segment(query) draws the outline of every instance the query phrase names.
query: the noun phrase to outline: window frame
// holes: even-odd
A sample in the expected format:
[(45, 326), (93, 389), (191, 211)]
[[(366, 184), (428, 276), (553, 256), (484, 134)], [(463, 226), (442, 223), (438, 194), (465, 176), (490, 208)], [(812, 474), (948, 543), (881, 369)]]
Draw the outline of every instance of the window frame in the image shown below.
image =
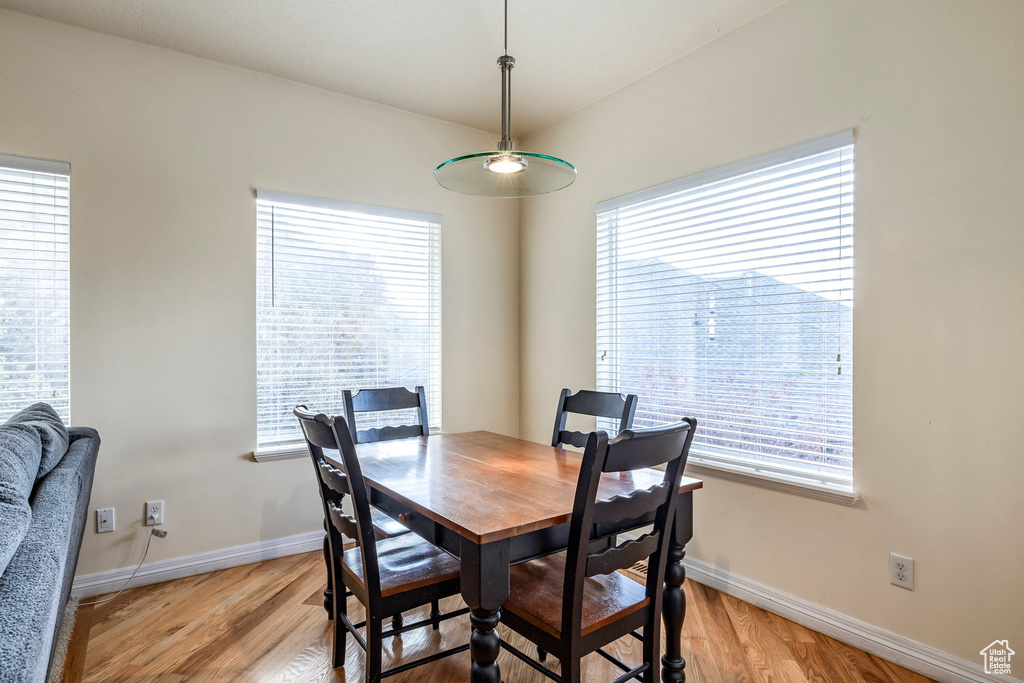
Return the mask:
[[(19, 173), (53, 176), (64, 180), (54, 182), (52, 207), (53, 227), (52, 247), (53, 279), (53, 296), (48, 300), (54, 304), (62, 302), (63, 306), (53, 306), (62, 313), (62, 324), (51, 324), (44, 328), (64, 341), (55, 344), (66, 348), (59, 361), (43, 361), (47, 365), (54, 364), (63, 368), (64, 376), (59, 383), (64, 387), (59, 396), (36, 396), (32, 401), (41, 401), (52, 405), (64, 421), (69, 424), (71, 419), (71, 347), (70, 324), (71, 320), (70, 293), (70, 164), (66, 162), (4, 154), (0, 154), (0, 168)], [(37, 246), (47, 242), (33, 237), (30, 248), (35, 252)], [(30, 405), (26, 403), (15, 405), (15, 412)], [(32, 256), (32, 263), (37, 265), (45, 261)], [(40, 307), (38, 297), (32, 297), (36, 301), (34, 309), (37, 313)], [(38, 366), (41, 362), (37, 355), (31, 364)], [(47, 374), (37, 368), (33, 374)], [(6, 419), (9, 415), (0, 415), (0, 422)], [(38, 223), (33, 215), (32, 223)], [(43, 202), (34, 202), (35, 207)], [(39, 192), (28, 192), (37, 196)], [(58, 203), (65, 201), (66, 205)]]
[[(618, 287), (618, 281), (613, 275), (603, 280), (600, 247), (602, 215), (621, 209), (631, 207), (672, 194), (731, 179), (782, 164), (817, 155), (831, 152), (854, 145), (854, 135), (852, 129), (703, 172), (596, 204), (595, 211), (599, 243), (596, 286), (598, 323), (597, 334), (601, 334), (601, 316), (610, 314), (602, 305), (601, 287)], [(852, 464), (849, 483), (810, 472), (783, 472), (769, 464), (759, 468), (754, 461), (724, 462), (711, 456), (706, 458), (692, 450), (687, 470), (697, 473), (709, 473), (729, 479), (845, 505), (852, 505), (859, 500), (859, 494), (853, 487)], [(605, 381), (612, 386), (602, 384), (602, 373), (609, 374), (603, 367), (599, 335), (596, 365), (599, 390), (625, 391), (613, 378)], [(611, 231), (610, 240), (616, 240), (615, 228), (603, 228)], [(610, 345), (616, 345), (620, 337), (616, 335)], [(851, 326), (849, 337), (852, 345), (853, 330)], [(850, 416), (852, 421), (853, 408), (851, 403)], [(851, 219), (851, 235), (854, 226)]]
[[(257, 278), (259, 274), (260, 245), (259, 210), (260, 203), (288, 205), (302, 209), (352, 213), (375, 219), (409, 221), (428, 224), (428, 263), (427, 286), (432, 297), (436, 295), (436, 304), (431, 304), (432, 318), (428, 324), (432, 341), (428, 353), (436, 355), (436, 381), (427, 386), (429, 407), (436, 409), (431, 411), (430, 432), (435, 433), (440, 430), (443, 417), (441, 396), (443, 375), (441, 364), (442, 349), (441, 276), (442, 259), (441, 252), (441, 229), (446, 218), (439, 214), (386, 207), (266, 190), (257, 189), (255, 193), (257, 218)], [(277, 445), (259, 446), (259, 412), (257, 407), (256, 446), (252, 454), (256, 462), (266, 462), (304, 457), (308, 455), (305, 443), (301, 441)], [(257, 350), (257, 376), (259, 365), (260, 284), (257, 280), (256, 290), (257, 324), (256, 340)], [(260, 389), (257, 383), (257, 402)], [(434, 375), (434, 371), (428, 370), (428, 375)], [(340, 404), (336, 412), (342, 412)]]

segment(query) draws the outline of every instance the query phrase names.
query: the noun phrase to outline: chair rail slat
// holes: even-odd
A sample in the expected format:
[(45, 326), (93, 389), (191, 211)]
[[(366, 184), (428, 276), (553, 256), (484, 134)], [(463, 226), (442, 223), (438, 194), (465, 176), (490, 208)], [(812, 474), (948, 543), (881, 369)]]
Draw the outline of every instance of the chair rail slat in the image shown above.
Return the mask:
[(330, 514), (332, 525), (344, 535), (354, 539), (359, 539), (358, 527), (355, 519), (346, 513), (336, 504), (332, 502), (328, 502), (327, 506)]
[(357, 439), (358, 443), (367, 443), (397, 439), (410, 438), (422, 436), (422, 430), (420, 425), (401, 425), (399, 426), (386, 426), (379, 428), (373, 428), (357, 431)]
[(657, 550), (661, 534), (655, 531), (615, 547), (605, 549), (596, 553), (591, 553), (587, 555), (586, 569), (585, 576), (590, 577), (598, 575), (607, 574), (630, 567), (642, 560), (648, 559)]
[(343, 495), (350, 495), (350, 488), (347, 476), (344, 472), (334, 467), (323, 458), (315, 462), (321, 473), (323, 484), (336, 493)]
[(561, 443), (571, 445), (580, 448), (585, 448), (590, 434), (577, 431), (561, 431), (558, 437)]
[(617, 495), (610, 499), (596, 501), (593, 516), (593, 523), (598, 524), (608, 522), (636, 519), (653, 512), (659, 507), (666, 502), (666, 490), (667, 486), (664, 482), (645, 490), (636, 490), (627, 495)]

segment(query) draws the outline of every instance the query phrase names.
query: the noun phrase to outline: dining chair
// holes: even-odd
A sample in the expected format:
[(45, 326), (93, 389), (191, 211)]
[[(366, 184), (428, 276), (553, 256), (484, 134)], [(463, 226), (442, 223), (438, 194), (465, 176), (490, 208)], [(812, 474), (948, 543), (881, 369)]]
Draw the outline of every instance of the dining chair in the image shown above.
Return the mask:
[[(358, 390), (354, 393), (348, 390), (343, 391), (345, 415), (353, 442), (357, 444), (429, 435), (426, 397), (424, 387), (416, 386), (414, 392), (402, 387)], [(420, 424), (415, 425), (387, 426), (362, 430), (357, 430), (356, 414), (401, 410), (416, 409)]]
[(573, 395), (570, 389), (563, 389), (560, 393), (551, 445), (559, 448), (565, 443), (582, 448), (587, 444), (588, 433), (576, 431), (565, 431), (568, 413), (580, 414), (619, 420), (618, 433), (631, 428), (637, 405), (637, 396), (633, 394), (623, 394), (582, 390)]
[[(416, 386), (413, 392), (404, 387), (397, 387), (343, 391), (343, 400), (347, 425), (353, 442), (357, 444), (423, 436), (429, 436), (428, 410), (424, 386)], [(415, 409), (418, 417), (419, 425), (386, 426), (357, 430), (356, 413), (377, 413)], [(400, 535), (408, 531), (402, 524), (379, 513), (375, 518), (375, 524), (390, 536)], [(400, 628), (403, 624), (403, 618), (400, 613), (393, 616), (393, 628)], [(431, 617), (439, 613), (439, 607), (436, 603), (432, 605)]]
[[(652, 683), (658, 680), (662, 594), (669, 538), (681, 478), (697, 422), (688, 418), (672, 425), (637, 431), (626, 430), (610, 441), (605, 431), (591, 433), (586, 444), (575, 496), (566, 551), (511, 567), (509, 597), (502, 609), (501, 622), (534, 643), (542, 660), (548, 652), (556, 655), (562, 665), (559, 676), (503, 640), (501, 646), (539, 672), (564, 683), (579, 683), (582, 657), (595, 651), (625, 672), (615, 683), (635, 678)], [(597, 498), (602, 474), (623, 478), (633, 470), (665, 465), (664, 477), (659, 485), (606, 499)], [(626, 635), (642, 640), (643, 662), (633, 669), (603, 650), (604, 646)], [(609, 547), (605, 541), (610, 528), (620, 532), (650, 524), (653, 515), (653, 528), (636, 539)], [(642, 585), (618, 572), (648, 559), (646, 583)]]
[[(412, 661), (382, 672), (382, 640), (386, 638), (427, 626), (438, 627), (442, 621), (469, 613), (467, 608), (444, 614), (432, 612), (430, 618), (383, 631), (384, 619), (460, 593), (460, 560), (414, 534), (379, 540), (375, 534), (368, 494), (347, 422), (340, 416), (330, 418), (299, 406), (293, 411), (299, 421), (314, 463), (325, 513), (328, 520), (332, 584), (348, 588), (365, 609), (367, 619), (354, 625), (348, 617), (345, 593), (335, 593), (334, 609), (333, 667), (344, 666), (347, 634), (351, 634), (366, 653), (365, 683), (378, 683), (381, 679), (469, 649), (467, 644)], [(336, 467), (324, 457), (324, 449), (338, 452), (341, 468)], [(341, 503), (345, 496), (351, 497), (354, 517), (344, 512)], [(356, 547), (344, 550), (343, 535), (356, 539)], [(365, 639), (358, 631), (365, 627)]]

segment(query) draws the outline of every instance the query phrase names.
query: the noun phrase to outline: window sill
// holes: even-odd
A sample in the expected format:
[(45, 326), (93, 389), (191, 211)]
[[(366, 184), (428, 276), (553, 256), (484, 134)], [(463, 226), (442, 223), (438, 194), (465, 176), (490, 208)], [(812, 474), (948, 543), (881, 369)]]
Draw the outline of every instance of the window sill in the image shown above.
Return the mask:
[(282, 447), (271, 448), (255, 451), (253, 454), (255, 461), (259, 463), (283, 460), (298, 459), (308, 457), (309, 453), (305, 445), (287, 445)]
[[(253, 457), (255, 461), (259, 463), (304, 458), (309, 456), (309, 452), (307, 448), (304, 444), (289, 444), (287, 445), (262, 449), (253, 452)], [(430, 429), (430, 435), (440, 434), (440, 427)]]
[(814, 499), (851, 507), (861, 499), (859, 493), (852, 489), (811, 479), (806, 479), (795, 476), (765, 472), (737, 465), (736, 466), (710, 462), (691, 457), (686, 465), (688, 471), (701, 474), (705, 473), (740, 482), (773, 490), (804, 496)]

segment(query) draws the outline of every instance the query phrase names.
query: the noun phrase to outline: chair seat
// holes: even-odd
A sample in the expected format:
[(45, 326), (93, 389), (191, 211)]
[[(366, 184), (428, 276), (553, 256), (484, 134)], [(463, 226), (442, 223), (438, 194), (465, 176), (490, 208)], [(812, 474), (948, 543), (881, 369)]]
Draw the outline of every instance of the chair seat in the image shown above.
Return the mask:
[[(565, 578), (565, 552), (513, 566), (510, 573), (510, 596), (502, 608), (557, 638), (561, 637), (563, 586)], [(642, 609), (650, 603), (643, 586), (618, 572), (585, 579), (581, 627), (582, 635), (586, 635), (620, 617)]]
[(409, 533), (409, 529), (383, 512), (371, 507), (371, 517), (375, 533), (377, 540), (399, 536)]
[[(377, 542), (377, 547), (382, 597), (435, 584), (458, 577), (460, 572), (459, 560), (415, 534), (410, 533), (398, 537), (385, 539)], [(343, 552), (343, 571), (348, 579), (353, 579), (365, 587), (365, 582), (360, 548), (356, 547)]]

